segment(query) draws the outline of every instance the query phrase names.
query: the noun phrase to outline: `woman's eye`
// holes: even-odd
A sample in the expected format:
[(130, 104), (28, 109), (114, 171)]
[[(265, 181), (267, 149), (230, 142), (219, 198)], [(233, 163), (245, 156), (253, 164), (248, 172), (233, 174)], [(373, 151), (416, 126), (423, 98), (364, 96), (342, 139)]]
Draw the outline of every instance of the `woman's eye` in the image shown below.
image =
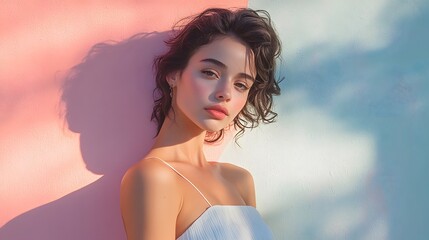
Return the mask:
[(207, 70), (203, 70), (202, 73), (207, 76), (211, 78), (218, 78), (217, 74), (213, 71)]
[(249, 89), (249, 87), (245, 84), (241, 83), (237, 83), (235, 84), (239, 89), (244, 91)]

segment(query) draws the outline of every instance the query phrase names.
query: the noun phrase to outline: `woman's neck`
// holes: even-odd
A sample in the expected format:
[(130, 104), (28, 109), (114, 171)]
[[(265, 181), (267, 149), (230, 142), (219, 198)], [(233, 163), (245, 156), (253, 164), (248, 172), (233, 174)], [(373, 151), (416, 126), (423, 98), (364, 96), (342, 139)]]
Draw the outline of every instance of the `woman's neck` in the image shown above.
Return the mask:
[(174, 120), (166, 117), (149, 155), (156, 156), (156, 154), (163, 156), (158, 156), (171, 160), (185, 162), (198, 166), (206, 166), (207, 162), (203, 150), (204, 140), (207, 132), (192, 124)]

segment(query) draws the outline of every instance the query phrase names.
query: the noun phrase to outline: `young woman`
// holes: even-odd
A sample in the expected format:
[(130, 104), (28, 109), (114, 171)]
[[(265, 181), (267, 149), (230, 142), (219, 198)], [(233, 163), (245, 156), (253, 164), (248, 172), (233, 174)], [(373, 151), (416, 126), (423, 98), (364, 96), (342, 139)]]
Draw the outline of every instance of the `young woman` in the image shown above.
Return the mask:
[(272, 122), (277, 114), (272, 111), (272, 97), (281, 93), (278, 84), (274, 77), (276, 59), (280, 53), (280, 43), (271, 23), (268, 13), (249, 9), (239, 9), (234, 11), (225, 9), (207, 9), (177, 30), (175, 36), (167, 42), (170, 51), (155, 60), (156, 76), (156, 98), (152, 118), (158, 125), (158, 132), (153, 146), (145, 158), (129, 169), (124, 176), (121, 187), (121, 209), (128, 240), (141, 239), (272, 239), (271, 233), (256, 209), (254, 183), (251, 175), (247, 170), (231, 164), (207, 161), (203, 152), (203, 143), (220, 141), (226, 129), (233, 126), (241, 135), (248, 128), (256, 127), (259, 122)]

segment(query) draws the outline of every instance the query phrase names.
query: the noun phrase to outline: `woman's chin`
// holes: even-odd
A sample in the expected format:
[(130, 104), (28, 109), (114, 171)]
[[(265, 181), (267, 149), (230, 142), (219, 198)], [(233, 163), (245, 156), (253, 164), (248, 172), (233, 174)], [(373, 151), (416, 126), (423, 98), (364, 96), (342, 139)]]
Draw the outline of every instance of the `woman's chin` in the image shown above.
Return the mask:
[(215, 121), (209, 120), (201, 123), (200, 126), (201, 128), (208, 132), (217, 132), (225, 128), (229, 124), (218, 121)]

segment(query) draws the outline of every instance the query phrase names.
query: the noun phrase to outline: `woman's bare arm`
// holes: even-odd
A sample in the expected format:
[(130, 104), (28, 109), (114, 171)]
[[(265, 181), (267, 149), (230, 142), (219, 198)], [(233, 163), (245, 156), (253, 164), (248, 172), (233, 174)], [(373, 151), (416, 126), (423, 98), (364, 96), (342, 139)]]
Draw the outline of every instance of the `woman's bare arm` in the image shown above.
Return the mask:
[(124, 224), (128, 240), (157, 239), (161, 240), (166, 239), (175, 239), (175, 230), (177, 214), (180, 210), (181, 202), (181, 195), (177, 180), (177, 176), (170, 170), (157, 161), (151, 160), (144, 160), (127, 171), (122, 180), (120, 195), (120, 205)]

